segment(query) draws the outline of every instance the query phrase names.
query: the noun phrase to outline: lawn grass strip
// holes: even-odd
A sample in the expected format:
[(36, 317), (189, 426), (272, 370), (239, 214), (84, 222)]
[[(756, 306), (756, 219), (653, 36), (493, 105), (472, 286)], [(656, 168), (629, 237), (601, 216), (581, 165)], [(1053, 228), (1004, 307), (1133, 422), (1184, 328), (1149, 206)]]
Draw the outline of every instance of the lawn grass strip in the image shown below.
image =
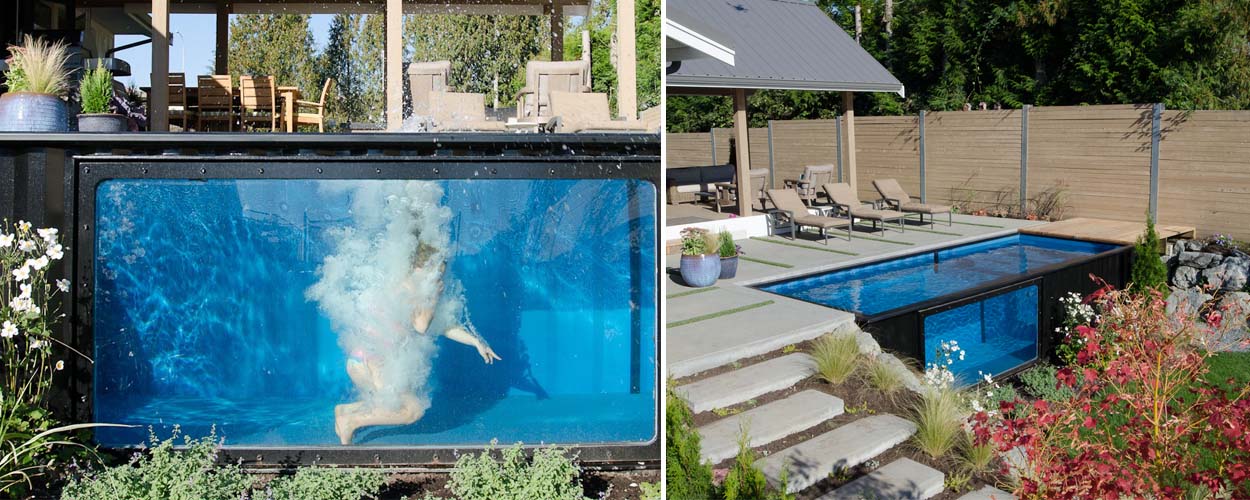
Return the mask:
[(951, 221), (955, 224), (960, 224), (965, 225), (982, 227), (1003, 229), (1005, 226), (977, 223), (966, 222), (956, 221)]
[(909, 246), (913, 246), (915, 243), (901, 241), (891, 240), (883, 238), (863, 236), (857, 235), (852, 235), (853, 238), (861, 239), (869, 241), (874, 241), (893, 244)]
[(772, 300), (761, 302), (721, 311), (720, 311), (666, 324), (666, 328), (673, 328), (732, 314), (770, 305), (776, 302)]
[(935, 234), (941, 235), (961, 237), (966, 236), (962, 234), (921, 228), (909, 227), (906, 231), (914, 231)]
[(858, 256), (859, 254), (851, 252), (817, 247), (765, 237), (752, 236), (751, 239), (759, 241), (813, 250), (851, 256)]
[(698, 288), (681, 292), (670, 294), (665, 297), (668, 299), (672, 299), (696, 294), (711, 291), (719, 289), (715, 286), (710, 287)]
[(739, 254), (739, 258), (743, 260), (767, 265), (784, 268), (793, 268), (793, 265), (777, 262), (767, 260), (748, 257), (740, 255)]

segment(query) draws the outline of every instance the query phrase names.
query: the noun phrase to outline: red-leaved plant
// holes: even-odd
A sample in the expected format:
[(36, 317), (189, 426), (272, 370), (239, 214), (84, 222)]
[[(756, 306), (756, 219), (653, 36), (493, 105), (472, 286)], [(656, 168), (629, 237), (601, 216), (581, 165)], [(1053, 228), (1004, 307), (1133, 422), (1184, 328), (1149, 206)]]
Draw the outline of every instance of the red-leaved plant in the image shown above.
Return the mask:
[(1077, 395), (1068, 401), (1003, 402), (995, 417), (983, 412), (974, 415), (974, 432), (978, 443), (991, 443), (1002, 453), (1020, 447), (1024, 462), (1016, 465), (1021, 478), (1014, 494), (1021, 499), (1054, 498), (1112, 499), (1131, 498), (1181, 498), (1195, 491), (1222, 492), (1225, 498), (1250, 498), (1250, 386), (1232, 390), (1206, 382), (1206, 359), (1227, 336), (1217, 321), (1170, 317), (1160, 293), (1135, 294), (1106, 287), (1091, 297), (1102, 313), (1097, 323), (1076, 328), (1085, 341), (1075, 364), (1058, 370), (1059, 385), (1075, 388)]

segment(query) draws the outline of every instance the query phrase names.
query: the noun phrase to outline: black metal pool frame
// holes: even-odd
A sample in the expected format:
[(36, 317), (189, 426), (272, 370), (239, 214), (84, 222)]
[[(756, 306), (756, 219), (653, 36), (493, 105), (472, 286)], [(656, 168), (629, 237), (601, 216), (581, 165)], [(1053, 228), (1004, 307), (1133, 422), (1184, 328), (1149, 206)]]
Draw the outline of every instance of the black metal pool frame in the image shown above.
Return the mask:
[[(924, 321), (925, 317), (973, 302), (1034, 285), (1038, 286), (1039, 313), (1038, 336), (1038, 358), (1054, 360), (1055, 328), (1062, 325), (1064, 314), (1059, 298), (1072, 291), (1086, 296), (1103, 285), (1094, 281), (1090, 275), (1118, 288), (1128, 282), (1131, 272), (1132, 246), (1122, 246), (1096, 254), (1040, 268), (1028, 273), (1001, 278), (970, 289), (952, 293), (872, 315), (855, 314), (857, 324), (876, 339), (882, 348), (904, 355), (919, 362), (922, 367), (929, 361), (924, 342)], [(936, 253), (951, 247), (900, 255), (815, 274), (822, 274), (852, 269), (896, 259)], [(756, 289), (811, 276), (806, 275), (753, 285)], [(1030, 361), (1004, 373), (993, 375), (998, 378), (1009, 376), (1034, 364)], [(982, 241), (1004, 237), (1000, 235), (988, 238)], [(972, 244), (977, 242), (964, 242), (954, 246)]]
[[(152, 134), (46, 134), (0, 133), (0, 218), (29, 220), (38, 227), (59, 227), (65, 247), (74, 249), (72, 262), (63, 262), (59, 273), (73, 282), (72, 307), (62, 307), (68, 316), (59, 339), (88, 353), (92, 345), (91, 310), (94, 192), (98, 182), (118, 178), (406, 179), (640, 179), (655, 188), (655, 239), (652, 243), (658, 261), (663, 251), (659, 221), (661, 198), (659, 135), (651, 134)], [(230, 447), (223, 450), (221, 461), (241, 461), (245, 467), (257, 469), (282, 468), (314, 464), (373, 466), (407, 470), (426, 470), (450, 467), (460, 453), (482, 451), (484, 446), (433, 447), (295, 446), (289, 447)], [(607, 469), (657, 468), (660, 463), (660, 389), (662, 383), (659, 330), (661, 314), (659, 297), (660, 269), (655, 266), (655, 353), (656, 433), (651, 442), (632, 444), (567, 444), (586, 466)], [(55, 410), (65, 419), (76, 422), (91, 422), (91, 365), (79, 357), (54, 383), (62, 392), (54, 399)], [(640, 372), (640, 318), (635, 318), (631, 357), (633, 366), (631, 387), (638, 391)], [(631, 260), (639, 266), (640, 253), (632, 252)]]

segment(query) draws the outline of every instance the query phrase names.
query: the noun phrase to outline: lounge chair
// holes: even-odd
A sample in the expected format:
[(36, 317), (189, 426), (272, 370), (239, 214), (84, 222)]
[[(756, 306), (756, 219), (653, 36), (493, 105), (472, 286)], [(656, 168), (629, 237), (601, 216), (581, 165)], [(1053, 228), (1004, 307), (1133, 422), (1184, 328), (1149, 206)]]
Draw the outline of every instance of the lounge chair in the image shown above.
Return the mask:
[(561, 132), (647, 132), (646, 126), (638, 121), (612, 120), (607, 95), (603, 93), (552, 91), (550, 99), (550, 107), (552, 118), (548, 126), (549, 130)]
[(553, 116), (550, 109), (552, 92), (591, 92), (590, 63), (584, 60), (576, 61), (529, 61), (526, 66), (526, 86), (517, 94), (517, 121), (546, 121)]
[(786, 187), (794, 189), (802, 200), (810, 207), (820, 195), (820, 186), (826, 183), (830, 183), (834, 182), (834, 165), (805, 166), (804, 172), (799, 179), (786, 179), (784, 182)]
[(881, 201), (885, 202), (885, 206), (892, 208), (905, 213), (914, 213), (919, 215), (922, 225), (925, 213), (930, 216), (930, 225), (934, 224), (935, 214), (948, 213), (948, 226), (953, 224), (952, 208), (946, 205), (928, 204), (919, 202), (920, 198), (909, 196), (894, 178), (873, 180), (873, 185), (881, 196)]
[(834, 210), (845, 210), (849, 220), (862, 219), (873, 221), (874, 231), (880, 221), (881, 231), (883, 235), (887, 227), (884, 221), (897, 220), (900, 231), (905, 232), (904, 221), (906, 214), (898, 211), (865, 208), (852, 188), (846, 183), (828, 183), (821, 186), (825, 193), (833, 202)]
[(506, 130), (505, 123), (485, 118), (484, 94), (432, 91), (428, 92), (430, 118), (433, 122), (432, 130), (445, 132), (450, 131), (462, 131), (497, 132)]
[(451, 68), (451, 61), (445, 61), (421, 62), (409, 63), (408, 70), (409, 86), (413, 115), (419, 117), (428, 117), (430, 113), (430, 102), (428, 98), (432, 91), (443, 92), (448, 90), (448, 84)]
[(851, 220), (810, 214), (807, 207), (793, 189), (767, 189), (766, 195), (776, 209), (773, 215), (782, 217), (788, 222), (792, 239), (797, 239), (797, 232), (804, 226), (819, 228), (822, 242), (827, 245), (829, 241), (825, 230), (845, 226), (847, 230), (847, 239), (851, 241)]
[[(758, 168), (749, 170), (751, 192), (755, 195), (747, 197), (754, 206), (755, 201), (760, 201), (760, 207), (764, 208), (764, 203), (767, 198), (765, 193), (769, 172), (769, 168)], [(715, 184), (717, 195), (715, 203), (718, 213), (722, 207), (736, 205), (739, 201), (737, 182), (720, 182)]]

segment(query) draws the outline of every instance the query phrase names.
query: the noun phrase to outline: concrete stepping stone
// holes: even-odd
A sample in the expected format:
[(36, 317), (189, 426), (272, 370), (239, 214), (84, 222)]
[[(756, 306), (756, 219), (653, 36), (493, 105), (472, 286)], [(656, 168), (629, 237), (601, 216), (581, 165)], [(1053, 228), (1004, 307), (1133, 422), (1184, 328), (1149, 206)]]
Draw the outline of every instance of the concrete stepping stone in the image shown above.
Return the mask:
[(992, 486), (987, 485), (981, 489), (961, 496), (958, 500), (1016, 500), (1015, 496)]
[(901, 458), (846, 484), (834, 491), (820, 497), (816, 500), (870, 500), (887, 499), (910, 500), (924, 500), (940, 494), (944, 488), (944, 474), (937, 470), (907, 458)]
[(812, 357), (804, 353), (793, 353), (678, 387), (675, 392), (687, 402), (694, 413), (698, 413), (726, 407), (743, 402), (767, 393), (788, 388), (815, 373), (816, 365)]
[(784, 486), (788, 492), (797, 492), (823, 479), (836, 469), (856, 466), (905, 441), (916, 432), (916, 426), (911, 422), (890, 413), (862, 418), (773, 454), (759, 461), (760, 468), (772, 484), (779, 486), (782, 468), (788, 469), (788, 484)]
[(844, 410), (844, 403), (841, 399), (819, 391), (809, 389), (790, 396), (717, 421), (699, 428), (702, 446), (701, 453), (703, 458), (709, 460), (714, 464), (736, 455), (738, 451), (738, 440), (743, 428), (747, 433), (749, 447), (756, 448), (817, 425), (842, 414)]

